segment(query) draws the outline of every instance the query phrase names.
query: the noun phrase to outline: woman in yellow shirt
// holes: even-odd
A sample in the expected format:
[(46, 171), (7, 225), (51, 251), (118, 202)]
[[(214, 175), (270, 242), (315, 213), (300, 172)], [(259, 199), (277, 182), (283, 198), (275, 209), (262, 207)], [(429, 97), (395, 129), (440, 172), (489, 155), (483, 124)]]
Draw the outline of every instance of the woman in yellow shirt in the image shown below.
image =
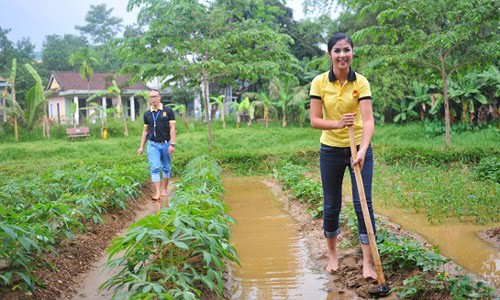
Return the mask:
[[(370, 143), (374, 132), (374, 124), (371, 92), (368, 80), (351, 69), (351, 64), (353, 57), (353, 43), (350, 37), (342, 33), (337, 33), (328, 40), (328, 55), (333, 65), (330, 70), (315, 77), (312, 82), (310, 93), (310, 119), (312, 128), (322, 129), (320, 153), (320, 168), (324, 197), (324, 212), (323, 227), (330, 259), (325, 269), (329, 273), (337, 270), (339, 265), (339, 257), (337, 251), (337, 238), (340, 232), (339, 219), (342, 202), (342, 183), (345, 169), (349, 167), (351, 176), (353, 201), (358, 221), (358, 229), (363, 256), (363, 277), (377, 278), (374, 268), (358, 192), (352, 166), (358, 163), (362, 171), (362, 177), (372, 224), (375, 231), (375, 225), (372, 204), (372, 194), (371, 190), (373, 171), (373, 157)], [(348, 126), (354, 126), (356, 144), (358, 148), (357, 157), (351, 163), (351, 156)]]

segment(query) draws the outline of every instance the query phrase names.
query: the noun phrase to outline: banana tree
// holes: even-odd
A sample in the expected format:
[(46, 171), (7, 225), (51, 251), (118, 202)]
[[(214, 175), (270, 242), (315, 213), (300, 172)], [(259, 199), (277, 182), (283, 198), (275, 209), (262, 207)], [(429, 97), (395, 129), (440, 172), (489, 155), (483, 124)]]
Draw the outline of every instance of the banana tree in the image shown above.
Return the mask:
[(475, 102), (477, 102), (484, 105), (488, 104), (488, 100), (481, 92), (481, 88), (483, 83), (478, 74), (474, 73), (470, 73), (456, 81), (452, 80), (449, 81), (449, 98), (453, 100), (455, 103), (460, 104), (462, 112), (461, 119), (462, 123), (466, 123), (470, 124), (475, 113)]
[[(14, 58), (12, 61), (11, 73), (6, 86), (2, 94), (6, 99), (8, 104), (7, 107), (2, 107), (5, 111), (13, 116), (14, 128), (14, 132), (15, 140), (19, 142), (18, 125), (18, 116), (21, 114), (22, 110), (16, 100), (15, 86), (15, 82), (17, 69), (17, 60)], [(9, 95), (8, 88), (10, 86), (11, 90)]]
[[(128, 130), (125, 118), (123, 114), (123, 107), (121, 93), (121, 89), (117, 86), (116, 80), (112, 80), (112, 85), (105, 91), (99, 92), (90, 96), (87, 100), (87, 102), (99, 97), (110, 95), (117, 98), (117, 103), (115, 107), (116, 114), (119, 119), (122, 119), (124, 128), (124, 136), (128, 138)], [(107, 122), (103, 121), (101, 128), (101, 136), (103, 137), (107, 130), (105, 127)], [(105, 119), (107, 115), (103, 114), (103, 119)]]
[(175, 104), (171, 103), (173, 104), (168, 104), (169, 107), (171, 107), (173, 111), (180, 115), (184, 124), (186, 128), (187, 132), (189, 132), (189, 126), (186, 113), (186, 106), (183, 104)]
[[(108, 134), (107, 129), (107, 115), (111, 113), (116, 113), (117, 111), (116, 107), (105, 108), (102, 106), (95, 103), (91, 103), (90, 102), (89, 107), (80, 108), (80, 110), (85, 110), (93, 112), (89, 115), (89, 118), (101, 118), (101, 138), (106, 139), (107, 139)], [(76, 111), (76, 104), (73, 103), (71, 108), (71, 112), (73, 115)]]
[(404, 97), (399, 103), (395, 102), (391, 103), (391, 107), (396, 111), (396, 114), (394, 118), (394, 122), (398, 123), (401, 122), (401, 123), (405, 122), (413, 117), (418, 117), (418, 114), (413, 109), (415, 105), (414, 103), (407, 103), (407, 101)]
[(48, 121), (48, 103), (47, 98), (53, 91), (45, 91), (43, 86), (42, 81), (37, 71), (27, 62), (24, 66), (35, 80), (35, 86), (31, 87), (27, 94), (25, 99), (26, 105), (26, 109), (24, 112), (24, 120), (27, 124), (29, 130), (32, 130), (37, 122), (41, 120), (42, 122), (43, 133), (44, 137), (50, 138), (50, 125)]
[(226, 128), (225, 115), (225, 108), (224, 104), (225, 95), (220, 95), (216, 97), (212, 96), (209, 98), (215, 101), (209, 104), (211, 104), (211, 105), (215, 103), (217, 104), (219, 109), (220, 109), (221, 118), (223, 126), (223, 130), (224, 129)]
[(262, 93), (253, 93), (249, 92), (242, 95), (245, 97), (251, 97), (256, 99), (250, 103), (252, 104), (250, 104), (253, 108), (254, 114), (256, 109), (262, 107), (263, 109), (263, 117), (265, 122), (265, 126), (268, 127), (269, 119), (269, 115), (270, 109), (272, 109), (273, 108), (272, 103), (267, 94), (260, 92)]
[(241, 117), (245, 114), (249, 114), (249, 121), (247, 125), (250, 126), (252, 121), (253, 115), (254, 110), (251, 107), (250, 101), (248, 97), (245, 97), (242, 102), (235, 104), (236, 108), (236, 127), (239, 128), (239, 125), (241, 121)]
[(417, 81), (413, 81), (411, 87), (412, 95), (407, 96), (407, 98), (413, 100), (410, 104), (414, 106), (418, 106), (420, 109), (420, 120), (423, 122), (425, 118), (425, 112), (427, 111), (427, 107), (430, 106), (432, 97), (429, 93), (429, 89), (433, 87)]

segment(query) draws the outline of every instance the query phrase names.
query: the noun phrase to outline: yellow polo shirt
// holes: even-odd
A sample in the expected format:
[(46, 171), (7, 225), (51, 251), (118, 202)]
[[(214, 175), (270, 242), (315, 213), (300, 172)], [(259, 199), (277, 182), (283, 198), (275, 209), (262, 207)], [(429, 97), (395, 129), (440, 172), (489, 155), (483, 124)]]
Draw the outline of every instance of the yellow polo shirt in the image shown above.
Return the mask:
[[(321, 101), (323, 109), (323, 119), (337, 121), (341, 120), (341, 116), (346, 113), (356, 113), (354, 126), (356, 143), (358, 146), (361, 142), (363, 123), (359, 105), (359, 101), (372, 99), (369, 83), (365, 77), (351, 69), (346, 82), (342, 87), (336, 78), (332, 70), (316, 76), (311, 83), (310, 95), (311, 101)], [(346, 127), (341, 129), (323, 130), (320, 140), (321, 143), (332, 147), (349, 147), (350, 145), (348, 130)]]

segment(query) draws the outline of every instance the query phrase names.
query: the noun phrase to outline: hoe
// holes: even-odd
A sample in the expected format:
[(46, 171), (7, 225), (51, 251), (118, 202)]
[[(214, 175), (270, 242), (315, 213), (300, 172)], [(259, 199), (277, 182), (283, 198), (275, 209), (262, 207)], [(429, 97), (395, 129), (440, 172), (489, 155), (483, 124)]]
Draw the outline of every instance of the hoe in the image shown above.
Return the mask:
[[(382, 297), (389, 294), (390, 290), (386, 283), (378, 250), (368, 208), (362, 179), (360, 166), (357, 164), (352, 166), (355, 174), (356, 181), (358, 192), (360, 199), (363, 217), (366, 228), (369, 241), (369, 244), (372, 255), (375, 268), (376, 269), (378, 286), (377, 289), (371, 290), (368, 293), (375, 297)], [(356, 158), (357, 152), (355, 141), (354, 130), (354, 126), (349, 126), (348, 128), (350, 139), (351, 156), (353, 161)]]

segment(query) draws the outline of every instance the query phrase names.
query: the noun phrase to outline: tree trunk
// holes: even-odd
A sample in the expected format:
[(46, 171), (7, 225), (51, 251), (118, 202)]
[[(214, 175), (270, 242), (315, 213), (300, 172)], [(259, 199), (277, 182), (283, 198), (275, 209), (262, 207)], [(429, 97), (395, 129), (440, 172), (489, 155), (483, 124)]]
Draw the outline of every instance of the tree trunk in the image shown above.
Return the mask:
[(282, 119), (282, 127), (286, 127), (287, 125), (286, 114), (286, 110), (284, 107), (282, 110), (283, 114)]
[(268, 127), (268, 118), (269, 120), (268, 113), (268, 108), (266, 105), (264, 108), (264, 113), (265, 125), (267, 129)]
[(212, 139), (211, 128), (210, 120), (209, 101), (209, 93), (208, 89), (209, 89), (208, 83), (206, 75), (206, 70), (202, 68), (202, 79), (203, 91), (205, 106), (207, 129), (209, 144), (209, 149), (211, 152), (212, 148), (212, 143), (213, 143)]
[(223, 125), (223, 129), (226, 129), (225, 114), (225, 96), (222, 100), (222, 105), (221, 109), (222, 111), (221, 116)]
[(46, 106), (44, 104), (44, 124), (46, 136), (49, 140), (50, 138), (50, 125), (48, 115), (48, 102)]
[[(11, 90), (12, 102), (15, 110), (16, 109), (17, 109), (16, 95), (15, 92), (15, 84), (13, 80)], [(19, 141), (18, 126), (17, 117), (18, 116), (14, 115), (14, 129), (15, 141), (17, 142)]]
[(121, 116), (123, 121), (124, 129), (124, 136), (127, 137), (128, 137), (128, 130), (125, 117), (123, 113), (123, 110), (122, 99), (120, 95), (118, 95), (118, 105), (120, 108), (118, 110), (119, 117)]
[(446, 138), (446, 148), (449, 148), (451, 143), (450, 140), (450, 127), (451, 129), (450, 122), (449, 99), (448, 97), (447, 90), (447, 78), (445, 66), (444, 62), (445, 58), (442, 54), (442, 51), (440, 51), (441, 68), (441, 72), (443, 83), (443, 95), (445, 110), (445, 116)]
[(14, 129), (15, 139), (17, 143), (19, 140), (18, 127), (17, 116), (14, 116)]

